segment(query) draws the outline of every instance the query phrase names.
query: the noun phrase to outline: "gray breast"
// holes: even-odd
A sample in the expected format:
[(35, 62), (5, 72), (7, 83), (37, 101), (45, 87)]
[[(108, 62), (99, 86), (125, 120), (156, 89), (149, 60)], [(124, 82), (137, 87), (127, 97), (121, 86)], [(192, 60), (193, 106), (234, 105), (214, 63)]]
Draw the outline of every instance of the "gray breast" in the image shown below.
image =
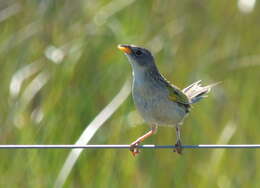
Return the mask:
[(134, 102), (139, 112), (146, 122), (163, 126), (173, 126), (180, 123), (186, 115), (185, 109), (176, 103), (169, 100), (168, 95), (169, 97), (167, 88), (163, 85), (146, 80), (145, 83), (139, 80), (133, 82), (133, 86), (132, 91)]

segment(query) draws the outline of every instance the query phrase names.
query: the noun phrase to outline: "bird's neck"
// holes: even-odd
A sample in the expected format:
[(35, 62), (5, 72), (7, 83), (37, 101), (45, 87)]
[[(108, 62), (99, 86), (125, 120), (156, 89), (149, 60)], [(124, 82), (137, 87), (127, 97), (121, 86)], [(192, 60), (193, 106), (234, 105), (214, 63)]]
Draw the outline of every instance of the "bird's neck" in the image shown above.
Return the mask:
[(158, 67), (151, 67), (147, 68), (147, 67), (134, 66), (132, 67), (133, 69), (132, 73), (133, 75), (133, 81), (136, 86), (138, 85), (141, 86), (145, 81), (147, 84), (147, 80), (149, 83), (149, 81), (153, 81), (153, 79), (159, 76), (160, 76), (160, 74), (157, 68)]

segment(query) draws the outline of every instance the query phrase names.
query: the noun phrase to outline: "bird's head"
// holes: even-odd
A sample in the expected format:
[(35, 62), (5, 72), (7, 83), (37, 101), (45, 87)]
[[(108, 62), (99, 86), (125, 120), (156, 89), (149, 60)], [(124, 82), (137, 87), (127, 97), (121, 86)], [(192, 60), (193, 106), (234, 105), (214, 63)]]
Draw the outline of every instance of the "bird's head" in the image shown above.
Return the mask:
[(126, 56), (127, 56), (130, 62), (134, 69), (141, 69), (145, 70), (149, 69), (156, 68), (155, 66), (154, 59), (150, 51), (144, 48), (139, 47), (132, 45), (118, 45), (118, 49), (124, 52)]

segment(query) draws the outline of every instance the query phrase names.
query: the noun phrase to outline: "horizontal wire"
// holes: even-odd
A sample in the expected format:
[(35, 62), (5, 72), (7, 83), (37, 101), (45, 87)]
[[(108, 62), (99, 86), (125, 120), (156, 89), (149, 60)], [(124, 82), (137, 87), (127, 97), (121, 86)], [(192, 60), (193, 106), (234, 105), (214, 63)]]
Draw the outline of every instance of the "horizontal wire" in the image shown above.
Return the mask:
[[(0, 149), (129, 149), (131, 145), (0, 145)], [(183, 145), (182, 148), (189, 149), (239, 149), (241, 148), (246, 149), (244, 148), (251, 149), (260, 149), (260, 144), (254, 144), (252, 145)], [(177, 148), (173, 145), (140, 145), (139, 148), (148, 149), (172, 149)]]

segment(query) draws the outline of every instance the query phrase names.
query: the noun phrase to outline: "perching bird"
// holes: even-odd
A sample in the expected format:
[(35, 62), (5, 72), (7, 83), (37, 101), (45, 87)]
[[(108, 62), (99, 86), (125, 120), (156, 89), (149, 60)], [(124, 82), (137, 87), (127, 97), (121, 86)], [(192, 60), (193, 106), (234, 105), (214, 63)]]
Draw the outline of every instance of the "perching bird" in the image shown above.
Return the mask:
[(205, 96), (215, 84), (213, 84), (206, 86), (201, 86), (200, 81), (194, 83), (182, 90), (168, 82), (159, 72), (155, 64), (154, 58), (150, 51), (146, 49), (132, 45), (118, 45), (118, 48), (125, 53), (132, 67), (133, 78), (132, 91), (133, 100), (139, 112), (145, 121), (151, 125), (151, 130), (147, 133), (139, 138), (130, 145), (130, 150), (134, 156), (140, 152), (138, 146), (143, 141), (148, 137), (156, 133), (158, 126), (164, 126), (175, 127), (177, 140), (175, 146), (177, 153), (181, 154), (182, 148), (180, 134), (180, 127), (184, 119), (190, 111), (191, 105), (192, 104), (197, 102)]

